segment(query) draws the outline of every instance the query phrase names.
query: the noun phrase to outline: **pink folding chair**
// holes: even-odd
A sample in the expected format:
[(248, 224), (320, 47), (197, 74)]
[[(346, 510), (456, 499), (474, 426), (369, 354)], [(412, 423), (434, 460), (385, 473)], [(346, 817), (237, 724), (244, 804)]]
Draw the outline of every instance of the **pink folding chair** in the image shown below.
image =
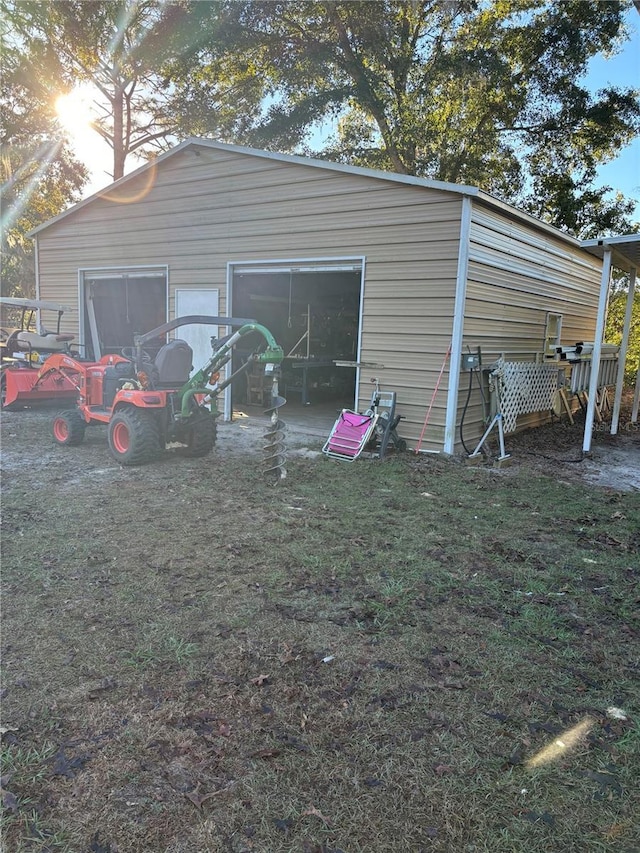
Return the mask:
[(358, 458), (369, 441), (376, 426), (378, 415), (374, 413), (362, 414), (346, 409), (341, 412), (332, 429), (328, 439), (322, 450), (327, 456), (346, 461), (353, 461)]

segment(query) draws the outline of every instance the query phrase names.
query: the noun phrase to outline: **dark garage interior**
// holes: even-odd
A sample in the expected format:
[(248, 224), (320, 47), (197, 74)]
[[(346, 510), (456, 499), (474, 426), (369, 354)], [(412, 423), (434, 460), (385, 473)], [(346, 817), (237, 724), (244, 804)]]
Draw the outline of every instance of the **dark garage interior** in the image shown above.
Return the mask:
[[(110, 275), (86, 276), (84, 283), (85, 304), (84, 308), (87, 351), (86, 355), (94, 359), (107, 354), (120, 354), (123, 349), (133, 347), (135, 334), (142, 334), (163, 324), (166, 320), (167, 284), (165, 275), (115, 274)], [(148, 343), (146, 349), (154, 356), (167, 338), (163, 336)]]
[[(353, 407), (355, 395), (355, 363), (357, 359), (361, 280), (361, 270), (304, 270), (236, 271), (233, 280), (231, 315), (253, 318), (270, 330), (285, 352), (280, 389), (289, 402), (309, 406), (332, 403), (337, 407)], [(234, 404), (269, 405), (271, 382), (259, 368), (234, 385)], [(234, 357), (234, 371), (252, 350), (238, 348)]]

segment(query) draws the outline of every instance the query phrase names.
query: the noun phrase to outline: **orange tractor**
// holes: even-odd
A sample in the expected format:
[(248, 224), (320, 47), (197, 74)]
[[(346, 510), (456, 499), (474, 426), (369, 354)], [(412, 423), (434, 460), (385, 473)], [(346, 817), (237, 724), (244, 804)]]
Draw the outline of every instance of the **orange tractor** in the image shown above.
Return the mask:
[[(78, 396), (75, 387), (62, 375), (43, 370), (43, 365), (52, 354), (65, 354), (80, 360), (73, 334), (62, 333), (60, 327), (63, 314), (72, 310), (66, 306), (53, 302), (16, 297), (1, 296), (0, 304), (3, 314), (12, 315), (15, 321), (9, 328), (3, 327), (0, 331), (1, 343), (0, 370), (0, 408), (10, 410), (41, 403), (59, 402), (67, 399), (71, 402)], [(51, 322), (48, 318), (49, 328), (45, 328), (41, 321), (44, 313), (49, 317), (57, 316), (57, 321)]]
[[(275, 411), (286, 402), (278, 393), (279, 366), (284, 356), (283, 351), (266, 328), (254, 322), (225, 317), (192, 315), (179, 318), (136, 338), (134, 350), (121, 355), (106, 355), (96, 362), (82, 362), (62, 353), (53, 355), (44, 363), (43, 372), (62, 377), (76, 388), (78, 406), (56, 415), (53, 422), (53, 436), (60, 445), (79, 445), (83, 440), (87, 426), (107, 425), (110, 453), (120, 464), (129, 466), (147, 463), (159, 455), (169, 443), (181, 443), (183, 455), (202, 458), (214, 448), (217, 429), (216, 420), (220, 413), (216, 407), (216, 397), (240, 373), (256, 362), (264, 366), (265, 372), (273, 376), (271, 411)], [(193, 350), (184, 340), (176, 339), (164, 345), (152, 361), (143, 348), (145, 343), (180, 326), (196, 323), (240, 327), (223, 339), (212, 338), (212, 355), (206, 365), (191, 376)], [(262, 337), (262, 343), (238, 370), (222, 380), (220, 371), (231, 359), (233, 349), (243, 337), (256, 334)]]

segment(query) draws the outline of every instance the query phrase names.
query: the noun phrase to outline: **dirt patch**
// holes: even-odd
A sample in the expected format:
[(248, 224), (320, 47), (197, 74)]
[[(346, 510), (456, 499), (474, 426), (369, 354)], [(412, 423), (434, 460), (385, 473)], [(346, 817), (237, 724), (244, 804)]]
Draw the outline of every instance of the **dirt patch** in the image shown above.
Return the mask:
[(586, 480), (595, 484), (623, 491), (640, 491), (640, 442), (637, 438), (621, 436), (613, 445), (599, 444), (590, 458), (583, 460), (584, 476)]
[(627, 492), (640, 491), (640, 424), (632, 424), (626, 415), (621, 421), (618, 435), (610, 436), (608, 424), (595, 424), (590, 454), (582, 454), (583, 425), (579, 418), (573, 426), (565, 422), (558, 422), (506, 437), (506, 450), (510, 457), (508, 465), (516, 470), (531, 469), (543, 474), (550, 474), (571, 481), (582, 481), (586, 486), (591, 485)]
[[(507, 437), (505, 446), (510, 459), (503, 470), (496, 466), (497, 447), (493, 457), (484, 460), (485, 468), (496, 471), (531, 469), (545, 475), (550, 473), (568, 480), (627, 492), (640, 490), (640, 425), (631, 423), (623, 417), (617, 436), (609, 436), (607, 424), (595, 425), (591, 454), (582, 456), (582, 424), (555, 423)], [(76, 485), (85, 478), (112, 478), (126, 472), (114, 463), (107, 451), (105, 429), (99, 427), (88, 431), (84, 452), (69, 453), (55, 444), (51, 435), (52, 410), (43, 409), (2, 413), (2, 466), (5, 472), (24, 470), (26, 446), (29, 468), (46, 478), (64, 478), (69, 485)], [(264, 452), (269, 420), (259, 415), (239, 412), (230, 423), (219, 420), (217, 445), (213, 456), (249, 457), (248, 464), (259, 470)], [(286, 425), (285, 438), (288, 458), (318, 459), (331, 427), (328, 419), (326, 426), (310, 423), (299, 417), (288, 419), (285, 408), (283, 414)], [(145, 477), (153, 480), (157, 468), (145, 467)]]

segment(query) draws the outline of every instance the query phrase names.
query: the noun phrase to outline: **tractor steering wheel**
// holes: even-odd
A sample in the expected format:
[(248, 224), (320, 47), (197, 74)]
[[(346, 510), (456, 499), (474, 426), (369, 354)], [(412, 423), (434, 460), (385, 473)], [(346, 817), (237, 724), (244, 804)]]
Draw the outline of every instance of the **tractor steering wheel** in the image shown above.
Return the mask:
[[(136, 347), (125, 347), (121, 349), (121, 354), (126, 358), (133, 362), (135, 361), (136, 357)], [(142, 355), (143, 361), (153, 363), (153, 359), (152, 355), (145, 350), (142, 350)]]

